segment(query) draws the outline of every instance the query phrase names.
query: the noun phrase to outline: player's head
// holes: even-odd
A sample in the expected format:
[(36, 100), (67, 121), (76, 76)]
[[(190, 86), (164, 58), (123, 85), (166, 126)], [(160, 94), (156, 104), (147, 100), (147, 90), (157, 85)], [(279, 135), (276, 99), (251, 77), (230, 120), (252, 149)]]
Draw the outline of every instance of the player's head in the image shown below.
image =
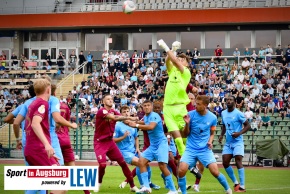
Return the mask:
[(203, 113), (207, 108), (210, 101), (210, 98), (208, 96), (204, 95), (199, 95), (196, 99), (196, 111), (199, 113)]
[(228, 108), (233, 109), (231, 108), (235, 108), (236, 102), (236, 97), (232, 95), (230, 96), (228, 96), (226, 101), (227, 107)]
[(31, 99), (32, 98), (36, 96), (34, 89), (34, 86), (32, 85), (30, 85), (28, 89), (28, 91)]
[(177, 55), (177, 59), (181, 62), (182, 65), (187, 67), (189, 63), (189, 57), (187, 56), (183, 53)]
[(47, 99), (47, 101), (51, 94), (51, 86), (50, 82), (46, 79), (39, 79), (35, 80), (35, 81), (33, 85), (36, 96), (44, 95)]
[(153, 111), (159, 114), (161, 114), (162, 109), (162, 105), (160, 101), (155, 101), (153, 104)]
[(46, 79), (47, 80), (51, 83), (52, 82), (51, 77), (48, 76), (48, 75), (44, 75), (39, 79)]
[(109, 108), (112, 108), (113, 104), (113, 99), (111, 95), (107, 94), (105, 94), (102, 99), (103, 104)]
[(153, 105), (152, 101), (148, 100), (145, 100), (142, 105), (144, 111), (146, 115), (150, 114), (151, 113), (153, 109)]
[(195, 104), (195, 97), (192, 93), (188, 93), (188, 96), (192, 104)]
[(56, 91), (57, 87), (55, 84), (52, 84), (51, 87), (51, 95), (54, 96), (56, 95)]
[(126, 116), (129, 117), (130, 115), (130, 108), (127, 106), (125, 105), (120, 108), (120, 112), (122, 116)]

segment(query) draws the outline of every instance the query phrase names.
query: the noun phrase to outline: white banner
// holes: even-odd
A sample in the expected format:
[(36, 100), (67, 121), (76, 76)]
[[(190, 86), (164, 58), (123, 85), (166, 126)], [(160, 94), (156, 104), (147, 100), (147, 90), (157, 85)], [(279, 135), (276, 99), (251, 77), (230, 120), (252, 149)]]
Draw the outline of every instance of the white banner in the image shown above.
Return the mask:
[(70, 166), (72, 167), (64, 166), (4, 166), (4, 190), (97, 190), (98, 186), (98, 166)]

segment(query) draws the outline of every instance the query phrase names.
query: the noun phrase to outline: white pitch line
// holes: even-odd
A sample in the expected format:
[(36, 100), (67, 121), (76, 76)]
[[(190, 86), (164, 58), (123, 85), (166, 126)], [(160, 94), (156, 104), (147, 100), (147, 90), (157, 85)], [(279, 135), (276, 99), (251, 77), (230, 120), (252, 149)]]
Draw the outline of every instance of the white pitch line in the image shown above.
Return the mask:
[[(290, 189), (290, 187), (280, 187), (278, 188), (264, 188), (250, 189), (246, 189), (248, 192), (248, 190), (251, 191), (256, 191), (271, 190), (279, 190), (286, 189)], [(220, 193), (224, 191), (216, 190), (202, 191), (201, 189), (200, 193)], [(187, 191), (187, 193), (197, 193), (194, 191)], [(192, 190), (191, 188), (190, 190)]]

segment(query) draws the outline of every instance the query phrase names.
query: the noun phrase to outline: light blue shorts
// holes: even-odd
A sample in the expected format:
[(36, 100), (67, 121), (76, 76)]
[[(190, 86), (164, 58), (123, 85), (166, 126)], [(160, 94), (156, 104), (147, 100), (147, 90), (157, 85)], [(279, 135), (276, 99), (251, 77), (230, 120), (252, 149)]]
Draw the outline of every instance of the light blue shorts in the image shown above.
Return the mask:
[(138, 153), (127, 152), (125, 151), (121, 151), (121, 155), (122, 154), (124, 158), (126, 163), (128, 164), (132, 164), (132, 161), (134, 157), (140, 158), (138, 157)]
[(167, 165), (169, 157), (168, 154), (169, 148), (167, 139), (162, 139), (159, 145), (151, 145), (140, 155), (144, 158), (150, 161), (153, 161), (154, 159), (158, 162), (166, 163)]
[(172, 137), (169, 145), (169, 152), (173, 152), (172, 153), (175, 158), (177, 154), (177, 149), (174, 142), (174, 141)]
[(233, 155), (234, 157), (238, 155), (244, 156), (244, 144), (240, 143), (238, 144), (225, 144), (223, 148), (222, 155)]
[(217, 162), (214, 156), (214, 154), (211, 149), (197, 150), (187, 149), (187, 147), (183, 155), (182, 156), (180, 161), (183, 162), (187, 163), (188, 165), (192, 167), (192, 166), (196, 166), (197, 161), (200, 161), (207, 169), (209, 164)]
[(51, 138), (51, 144), (55, 152), (55, 154), (59, 159), (58, 161), (60, 165), (64, 165), (64, 160), (60, 146), (58, 137), (56, 133), (55, 132), (51, 132), (50, 134)]

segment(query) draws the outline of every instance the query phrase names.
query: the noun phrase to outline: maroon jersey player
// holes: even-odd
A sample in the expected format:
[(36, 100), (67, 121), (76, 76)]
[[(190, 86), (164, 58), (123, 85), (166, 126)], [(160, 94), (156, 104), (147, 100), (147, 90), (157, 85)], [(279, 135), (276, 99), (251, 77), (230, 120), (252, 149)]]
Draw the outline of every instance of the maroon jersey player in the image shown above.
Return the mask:
[[(94, 148), (95, 152), (99, 165), (99, 188), (101, 184), (103, 177), (105, 173), (106, 163), (106, 155), (112, 161), (117, 161), (121, 168), (130, 185), (130, 190), (135, 192), (139, 190), (134, 184), (133, 177), (130, 170), (127, 165), (121, 153), (116, 144), (113, 140), (113, 137), (115, 126), (116, 121), (129, 120), (135, 121), (139, 120), (138, 118), (121, 116), (118, 112), (112, 109), (113, 103), (113, 99), (111, 95), (105, 95), (103, 98), (104, 107), (99, 110), (96, 115), (96, 119), (94, 139)], [(95, 190), (96, 193), (100, 190)]]
[(28, 109), (28, 113), (26, 116), (25, 124), (26, 138), (26, 144), (24, 154), (26, 160), (30, 166), (47, 166), (58, 165), (57, 159), (55, 155), (54, 150), (51, 145), (51, 140), (49, 131), (48, 102), (51, 92), (51, 86), (50, 82), (44, 79), (39, 79), (34, 82), (34, 88), (36, 95), (36, 100), (32, 102)]

